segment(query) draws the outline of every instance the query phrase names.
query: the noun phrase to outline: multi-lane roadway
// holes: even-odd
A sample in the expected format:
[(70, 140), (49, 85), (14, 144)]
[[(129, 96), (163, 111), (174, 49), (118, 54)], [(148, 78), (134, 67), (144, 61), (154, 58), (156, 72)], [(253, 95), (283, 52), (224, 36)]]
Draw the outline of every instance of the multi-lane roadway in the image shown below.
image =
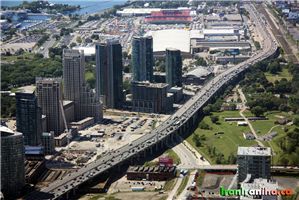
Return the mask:
[(69, 191), (76, 188), (79, 185), (91, 179), (109, 169), (120, 164), (125, 160), (137, 156), (141, 153), (145, 153), (144, 151), (149, 148), (157, 148), (158, 143), (165, 138), (170, 136), (172, 134), (191, 118), (197, 115), (197, 111), (203, 107), (218, 89), (222, 87), (226, 82), (251, 65), (272, 55), (276, 51), (277, 47), (276, 43), (267, 30), (264, 24), (255, 9), (252, 5), (246, 5), (246, 9), (249, 11), (252, 18), (256, 23), (257, 27), (262, 34), (264, 44), (262, 49), (255, 55), (249, 59), (231, 68), (219, 75), (209, 82), (195, 95), (191, 98), (176, 112), (163, 123), (147, 134), (137, 139), (131, 143), (120, 148), (98, 160), (83, 167), (68, 175), (61, 180), (57, 180), (44, 187), (39, 191), (34, 192), (26, 196), (25, 199), (31, 199), (51, 198), (55, 199)]

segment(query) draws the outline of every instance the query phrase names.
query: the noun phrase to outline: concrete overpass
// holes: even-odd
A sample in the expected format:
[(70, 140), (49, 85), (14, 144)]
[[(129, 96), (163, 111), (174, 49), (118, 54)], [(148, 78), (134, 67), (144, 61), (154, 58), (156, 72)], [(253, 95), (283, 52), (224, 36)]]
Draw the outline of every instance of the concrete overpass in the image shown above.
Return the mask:
[[(68, 196), (72, 190), (74, 194), (79, 185), (89, 182), (94, 178), (111, 168), (116, 167), (120, 170), (121, 165), (125, 162), (131, 162), (133, 165), (133, 159), (139, 160), (140, 156), (145, 157), (148, 153), (152, 153), (154, 149), (158, 150), (159, 147), (163, 148), (163, 144), (168, 144), (169, 141), (173, 141), (174, 137), (178, 138), (180, 134), (195, 123), (198, 117), (202, 115), (202, 108), (215, 101), (215, 97), (221, 95), (229, 85), (234, 84), (243, 79), (245, 74), (246, 68), (258, 61), (266, 59), (275, 55), (277, 51), (277, 45), (262, 23), (257, 23), (257, 25), (261, 30), (265, 45), (263, 49), (257, 52), (258, 54), (228, 70), (219, 75), (209, 82), (198, 92), (191, 98), (177, 111), (163, 123), (147, 134), (133, 141), (131, 145), (126, 145), (120, 148), (98, 160), (68, 175), (61, 180), (57, 180), (44, 187), (39, 190), (27, 195), (22, 199), (28, 199), (28, 200), (49, 198), (56, 199), (65, 194)], [(253, 8), (247, 8), (252, 13)]]

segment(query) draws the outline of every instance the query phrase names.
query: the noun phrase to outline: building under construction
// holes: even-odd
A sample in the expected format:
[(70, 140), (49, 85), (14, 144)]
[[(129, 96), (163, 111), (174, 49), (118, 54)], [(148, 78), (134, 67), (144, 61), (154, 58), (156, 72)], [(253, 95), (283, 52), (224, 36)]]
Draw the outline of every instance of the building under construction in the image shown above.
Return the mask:
[(143, 82), (133, 81), (130, 86), (131, 87), (132, 99), (132, 110), (138, 112), (156, 113), (158, 112), (163, 113), (167, 112), (171, 109), (172, 109), (174, 98), (173, 94), (167, 93), (167, 90), (168, 84), (162, 83), (155, 83), (155, 84), (144, 81)]

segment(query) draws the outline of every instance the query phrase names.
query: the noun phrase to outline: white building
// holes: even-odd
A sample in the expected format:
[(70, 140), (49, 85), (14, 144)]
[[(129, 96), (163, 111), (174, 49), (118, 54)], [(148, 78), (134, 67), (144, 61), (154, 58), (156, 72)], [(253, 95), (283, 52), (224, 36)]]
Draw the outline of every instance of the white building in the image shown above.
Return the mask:
[(7, 20), (0, 20), (0, 26), (1, 30), (9, 30), (10, 28), (8, 23)]

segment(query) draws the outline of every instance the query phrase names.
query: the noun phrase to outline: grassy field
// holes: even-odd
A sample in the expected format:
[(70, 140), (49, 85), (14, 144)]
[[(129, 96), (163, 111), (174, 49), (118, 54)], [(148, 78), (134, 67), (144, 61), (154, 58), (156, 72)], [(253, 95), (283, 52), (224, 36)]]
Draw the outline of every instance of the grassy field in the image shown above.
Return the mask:
[(239, 113), (240, 111), (238, 110), (234, 110), (236, 111), (228, 111), (216, 112), (212, 112), (213, 115), (218, 116), (223, 118), (232, 117), (241, 117)]
[(179, 157), (172, 149), (169, 149), (165, 151), (170, 154), (168, 155), (170, 156), (166, 156), (169, 158), (173, 158), (173, 162), (178, 165), (179, 164), (181, 164), (181, 161)]
[(1, 56), (1, 60), (5, 62), (5, 61), (8, 62), (15, 61), (13, 62), (19, 61), (24, 59), (17, 59), (17, 57), (21, 57), (25, 58), (25, 57), (29, 58), (26, 60), (29, 60), (33, 58), (34, 54), (32, 53), (24, 53), (24, 54), (17, 56), (7, 56), (3, 59)]
[(94, 77), (94, 74), (91, 72), (86, 72), (85, 77), (86, 81), (87, 80), (90, 78)]
[[(211, 127), (212, 127), (212, 130), (205, 130), (198, 128), (189, 136), (186, 139), (198, 152), (203, 154), (204, 157), (209, 157), (214, 164), (216, 161), (216, 156), (209, 153), (209, 149), (213, 149), (215, 146), (216, 150), (215, 155), (218, 155), (219, 153), (223, 154), (225, 160), (232, 152), (236, 156), (238, 146), (251, 146), (257, 143), (253, 140), (245, 140), (243, 136), (243, 132), (249, 132), (251, 128), (242, 126), (237, 126), (237, 122), (231, 122), (232, 125), (230, 125), (230, 122), (225, 122), (222, 118), (215, 124), (211, 122), (210, 116), (206, 116), (202, 121), (203, 121)], [(192, 140), (194, 133), (199, 135), (199, 136), (204, 134), (207, 138), (205, 141), (202, 141), (202, 145), (200, 147), (196, 147), (195, 143)], [(233, 116), (226, 113), (227, 111), (220, 113), (213, 113), (214, 115), (225, 116)], [(218, 135), (213, 135), (217, 132), (224, 132), (224, 134)], [(231, 110), (227, 112), (232, 112)]]
[[(172, 178), (174, 179), (169, 180), (164, 187), (163, 190), (167, 191), (168, 190), (172, 190), (177, 180), (177, 178)], [(179, 176), (179, 171), (177, 171), (177, 176)]]
[(264, 73), (268, 81), (269, 81), (273, 83), (276, 81), (274, 80), (276, 80), (280, 81), (280, 79), (285, 78), (288, 80), (289, 80), (293, 77), (291, 76), (293, 75), (289, 74), (288, 69), (283, 68), (281, 73), (280, 71), (277, 75), (272, 74), (268, 72), (266, 72)]

